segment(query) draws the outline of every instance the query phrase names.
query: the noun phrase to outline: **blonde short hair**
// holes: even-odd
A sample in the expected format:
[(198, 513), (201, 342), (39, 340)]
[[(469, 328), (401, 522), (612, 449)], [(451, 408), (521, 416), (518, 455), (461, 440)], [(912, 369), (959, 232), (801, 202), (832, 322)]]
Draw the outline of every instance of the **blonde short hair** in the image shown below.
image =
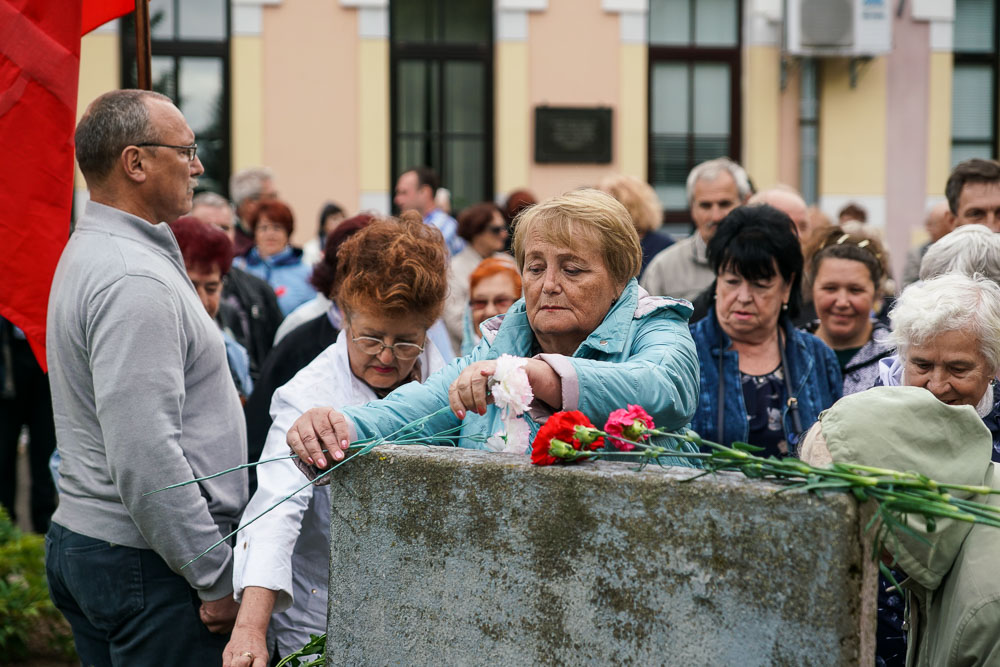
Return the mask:
[(613, 280), (622, 286), (638, 274), (641, 266), (642, 253), (638, 235), (626, 208), (612, 196), (599, 190), (587, 188), (573, 191), (551, 198), (522, 211), (514, 220), (513, 250), (518, 267), (523, 273), (527, 238), (532, 232), (547, 242), (570, 249), (588, 245), (602, 252), (605, 265)]
[(623, 205), (629, 213), (636, 230), (640, 236), (644, 235), (661, 227), (663, 222), (663, 213), (661, 203), (652, 187), (647, 183), (632, 176), (620, 174), (606, 176), (599, 185), (599, 189), (611, 195)]

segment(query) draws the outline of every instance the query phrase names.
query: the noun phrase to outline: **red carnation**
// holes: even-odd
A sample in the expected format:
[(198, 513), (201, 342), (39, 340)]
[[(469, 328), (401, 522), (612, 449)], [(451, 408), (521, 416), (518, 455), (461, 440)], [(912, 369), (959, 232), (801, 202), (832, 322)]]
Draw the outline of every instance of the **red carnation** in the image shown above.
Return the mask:
[[(553, 414), (539, 430), (532, 444), (532, 451), (531, 455), (532, 463), (538, 465), (551, 465), (565, 458), (575, 458), (566, 455), (570, 453), (566, 445), (577, 451), (593, 451), (603, 447), (603, 438), (598, 437), (591, 442), (585, 445), (580, 441), (576, 431), (578, 426), (594, 429), (593, 425), (585, 415), (578, 411), (564, 411)], [(554, 449), (563, 456), (553, 456), (553, 441), (557, 441), (557, 445)], [(558, 446), (560, 442), (565, 446)]]

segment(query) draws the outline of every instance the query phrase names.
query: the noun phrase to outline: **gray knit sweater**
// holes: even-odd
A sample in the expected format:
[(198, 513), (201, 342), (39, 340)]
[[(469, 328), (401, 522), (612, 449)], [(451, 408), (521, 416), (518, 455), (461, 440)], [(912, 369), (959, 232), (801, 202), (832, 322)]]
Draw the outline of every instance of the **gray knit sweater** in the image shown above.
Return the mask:
[(52, 520), (68, 529), (107, 542), (155, 550), (175, 572), (181, 573), (204, 600), (218, 599), (232, 592), (232, 553), (224, 544), (182, 571), (181, 567), (235, 527), (248, 497), (245, 471), (149, 496), (143, 493), (245, 463), (245, 427), (241, 406), (228, 369), (221, 331), (207, 314), (189, 280), (175, 239), (167, 224), (152, 224), (119, 210), (90, 201), (62, 255), (55, 274), (48, 307), (46, 348), (60, 458), (60, 504)]

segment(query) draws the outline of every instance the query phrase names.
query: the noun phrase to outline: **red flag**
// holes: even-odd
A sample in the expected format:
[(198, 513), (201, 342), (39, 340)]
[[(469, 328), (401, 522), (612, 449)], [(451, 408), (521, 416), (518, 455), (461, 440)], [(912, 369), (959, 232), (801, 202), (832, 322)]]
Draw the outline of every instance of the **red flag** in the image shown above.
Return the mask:
[(69, 2), (41, 2), (30, 0), (0, 0), (0, 92), (0, 142), (5, 156), (0, 165), (0, 271), (4, 286), (0, 293), (0, 313), (24, 331), (41, 366), (46, 369), (44, 343), (46, 310), (50, 285), (59, 255), (68, 237), (73, 185), (73, 134), (76, 110), (80, 44), (80, 4)]
[(135, 0), (84, 0), (82, 5), (81, 28), (81, 35), (85, 34), (109, 21), (135, 10)]
[(45, 330), (47, 303), (52, 276), (69, 232), (73, 186), (73, 136), (75, 124), (81, 33), (129, 11), (130, 3), (119, 0), (87, 0), (82, 3), (63, 0), (0, 0), (0, 142), (4, 158), (0, 163), (0, 314), (24, 331), (41, 366), (45, 368)]

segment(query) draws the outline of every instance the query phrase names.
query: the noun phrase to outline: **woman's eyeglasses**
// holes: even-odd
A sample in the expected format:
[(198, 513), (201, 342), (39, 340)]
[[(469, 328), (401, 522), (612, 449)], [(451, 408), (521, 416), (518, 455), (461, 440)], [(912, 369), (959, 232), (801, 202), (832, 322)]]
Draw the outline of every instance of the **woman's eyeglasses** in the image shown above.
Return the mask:
[(380, 355), (383, 349), (390, 349), (395, 357), (402, 360), (408, 360), (416, 358), (423, 351), (424, 346), (406, 342), (398, 342), (392, 345), (385, 344), (381, 339), (365, 336), (361, 336), (350, 339), (363, 353), (375, 356)]
[(491, 304), (498, 310), (505, 312), (514, 302), (517, 299), (507, 296), (500, 296), (489, 299), (474, 299), (470, 300), (470, 306), (472, 310), (480, 310), (484, 309)]
[(502, 225), (492, 225), (488, 227), (485, 230), (497, 236), (501, 235), (506, 231), (506, 227)]

